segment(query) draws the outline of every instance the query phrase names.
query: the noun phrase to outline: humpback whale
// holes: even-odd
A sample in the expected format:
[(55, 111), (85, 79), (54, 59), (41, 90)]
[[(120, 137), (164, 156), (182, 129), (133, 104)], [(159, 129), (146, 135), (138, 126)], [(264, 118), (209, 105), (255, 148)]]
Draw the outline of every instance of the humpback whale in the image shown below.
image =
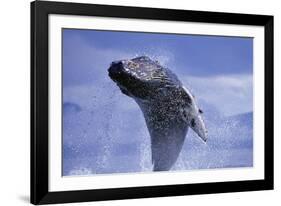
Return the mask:
[(108, 70), (108, 75), (117, 85), (120, 89), (122, 93), (134, 99), (139, 106), (143, 114), (151, 139), (151, 148), (153, 171), (169, 171), (176, 161), (181, 150), (189, 127), (206, 143), (207, 137), (207, 131), (202, 116), (202, 110), (198, 108), (194, 97), (188, 89), (183, 86), (181, 82), (171, 70), (163, 66), (157, 61), (155, 61), (146, 56), (142, 56), (127, 60), (121, 60), (112, 62)]

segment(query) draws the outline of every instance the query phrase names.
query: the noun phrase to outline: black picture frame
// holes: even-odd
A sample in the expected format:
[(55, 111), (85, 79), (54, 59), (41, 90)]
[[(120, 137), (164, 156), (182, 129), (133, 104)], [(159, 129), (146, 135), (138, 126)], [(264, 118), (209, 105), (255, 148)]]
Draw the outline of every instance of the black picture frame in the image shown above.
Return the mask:
[[(234, 192), (260, 190), (268, 190), (273, 189), (274, 182), (273, 172), (273, 16), (244, 14), (195, 11), (164, 9), (100, 5), (72, 3), (35, 1), (31, 3), (31, 169), (31, 203), (36, 204), (65, 203), (71, 202), (92, 201), (139, 198), (202, 194)], [(48, 129), (49, 121), (48, 116), (49, 106), (48, 102), (49, 98), (48, 93), (49, 82), (48, 71), (48, 15), (51, 14), (94, 16), (163, 20), (176, 21), (200, 22), (224, 24), (251, 25), (264, 26), (265, 30), (265, 46), (264, 52), (265, 62), (264, 66), (265, 72), (265, 132), (264, 136), (265, 140), (264, 154), (265, 164), (265, 178), (261, 180), (239, 181), (208, 183), (155, 186), (126, 188), (67, 191), (55, 192), (49, 192), (48, 187)]]

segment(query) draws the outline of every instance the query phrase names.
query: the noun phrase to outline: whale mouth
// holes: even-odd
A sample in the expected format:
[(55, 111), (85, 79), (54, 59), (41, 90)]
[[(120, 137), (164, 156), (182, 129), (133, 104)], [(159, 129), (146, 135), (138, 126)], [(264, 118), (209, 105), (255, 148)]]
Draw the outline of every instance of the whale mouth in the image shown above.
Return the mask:
[(132, 97), (132, 96), (128, 90), (123, 86), (118, 83), (117, 84), (117, 85), (123, 94), (124, 94), (128, 96)]

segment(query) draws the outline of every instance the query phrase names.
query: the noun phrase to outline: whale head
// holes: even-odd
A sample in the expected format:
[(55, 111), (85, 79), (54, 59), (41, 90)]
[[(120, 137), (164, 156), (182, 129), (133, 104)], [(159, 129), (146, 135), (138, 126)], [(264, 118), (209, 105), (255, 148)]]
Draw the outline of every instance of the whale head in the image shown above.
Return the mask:
[(180, 83), (176, 76), (172, 73), (166, 68), (162, 67), (157, 61), (152, 60), (146, 56), (142, 56), (128, 60), (124, 60), (116, 61), (112, 62), (108, 70), (109, 75), (112, 80), (117, 84), (122, 92), (127, 95), (131, 97), (136, 98), (140, 100), (147, 100), (155, 98), (160, 92), (156, 92), (165, 89), (169, 85), (171, 86), (180, 85)]

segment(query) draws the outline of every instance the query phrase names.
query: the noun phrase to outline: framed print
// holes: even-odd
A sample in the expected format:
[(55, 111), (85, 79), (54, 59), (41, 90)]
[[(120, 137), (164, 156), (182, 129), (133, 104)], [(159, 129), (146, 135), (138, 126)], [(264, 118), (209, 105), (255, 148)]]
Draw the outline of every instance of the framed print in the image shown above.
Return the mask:
[(31, 5), (31, 204), (43, 204), (184, 195), (218, 193), (273, 189), (273, 16), (162, 9), (55, 2), (33, 1)]

